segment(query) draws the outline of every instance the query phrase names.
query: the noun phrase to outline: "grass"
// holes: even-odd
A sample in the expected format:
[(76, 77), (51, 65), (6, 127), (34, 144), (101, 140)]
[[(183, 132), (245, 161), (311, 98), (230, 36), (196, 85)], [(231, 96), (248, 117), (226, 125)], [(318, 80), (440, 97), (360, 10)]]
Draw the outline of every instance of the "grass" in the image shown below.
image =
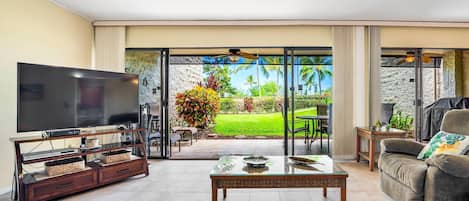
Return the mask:
[[(275, 113), (259, 114), (218, 114), (216, 118), (216, 124), (214, 128), (215, 133), (224, 136), (234, 136), (238, 135), (253, 136), (283, 136), (283, 120), (282, 115), (279, 111)], [(316, 115), (316, 108), (308, 108), (295, 111), (295, 116), (308, 115)], [(294, 136), (302, 136), (304, 133), (299, 133)]]

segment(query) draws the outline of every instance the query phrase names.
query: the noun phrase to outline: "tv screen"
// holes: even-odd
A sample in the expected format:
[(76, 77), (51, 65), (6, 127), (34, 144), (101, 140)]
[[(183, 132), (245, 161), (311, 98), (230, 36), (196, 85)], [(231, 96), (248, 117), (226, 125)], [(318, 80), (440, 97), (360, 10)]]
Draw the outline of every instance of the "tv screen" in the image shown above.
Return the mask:
[(139, 108), (138, 97), (138, 75), (130, 74), (98, 71), (42, 65), (22, 63), (18, 63), (18, 78), (17, 87), (18, 91), (17, 104), (17, 132), (53, 130), (57, 129), (87, 127), (110, 125), (115, 125), (127, 123), (138, 123), (138, 117)]

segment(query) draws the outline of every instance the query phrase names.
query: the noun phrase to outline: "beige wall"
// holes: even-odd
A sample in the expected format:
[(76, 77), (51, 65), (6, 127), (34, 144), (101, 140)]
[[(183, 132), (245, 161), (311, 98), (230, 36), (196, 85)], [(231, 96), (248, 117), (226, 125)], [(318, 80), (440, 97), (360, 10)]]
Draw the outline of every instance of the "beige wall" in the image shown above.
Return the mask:
[(96, 69), (103, 70), (118, 72), (125, 72), (125, 56), (126, 30), (124, 26), (119, 27), (95, 27), (95, 63)]
[(9, 141), (9, 137), (14, 136), (18, 136), (16, 133), (16, 81), (17, 61), (43, 64), (60, 65), (82, 67), (87, 67), (91, 66), (92, 45), (93, 37), (93, 29), (90, 22), (67, 11), (46, 0), (7, 0), (1, 2), (0, 11), (0, 64), (2, 71), (2, 77), (0, 80), (0, 90), (2, 99), (0, 106), (0, 152), (2, 156), (0, 168), (0, 191), (10, 187), (13, 171), (13, 146)]
[(381, 32), (381, 41), (382, 47), (404, 47), (427, 48), (469, 48), (469, 28), (444, 28), (422, 27), (382, 27)]
[(131, 26), (127, 27), (126, 40), (127, 47), (136, 48), (149, 47), (147, 48), (184, 47), (269, 47), (298, 46), (332, 46), (331, 26)]

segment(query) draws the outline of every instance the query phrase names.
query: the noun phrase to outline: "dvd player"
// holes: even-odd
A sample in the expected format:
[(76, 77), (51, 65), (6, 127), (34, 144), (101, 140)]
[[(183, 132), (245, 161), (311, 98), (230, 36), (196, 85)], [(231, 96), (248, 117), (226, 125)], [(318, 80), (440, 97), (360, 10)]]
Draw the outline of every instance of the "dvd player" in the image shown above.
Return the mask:
[(49, 137), (58, 137), (62, 136), (79, 135), (80, 133), (80, 129), (71, 129), (69, 130), (62, 130), (52, 131), (48, 131), (46, 132)]
[(62, 148), (64, 149), (59, 149), (44, 151), (34, 152), (21, 154), (23, 155), (23, 159), (24, 161), (33, 160), (51, 157), (61, 156), (71, 154), (78, 153), (78, 149), (72, 148)]

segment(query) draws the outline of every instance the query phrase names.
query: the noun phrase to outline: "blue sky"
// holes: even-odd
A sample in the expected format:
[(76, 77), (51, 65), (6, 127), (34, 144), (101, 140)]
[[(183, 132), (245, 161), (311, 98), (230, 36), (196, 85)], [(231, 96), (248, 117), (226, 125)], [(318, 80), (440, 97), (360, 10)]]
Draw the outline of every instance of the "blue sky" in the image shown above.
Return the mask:
[[(244, 91), (247, 91), (249, 87), (246, 83), (246, 80), (249, 75), (253, 75), (254, 78), (257, 79), (257, 72), (254, 64), (253, 67), (248, 69), (249, 70), (242, 70), (236, 73), (237, 74), (232, 74), (231, 81), (232, 86), (236, 88), (241, 89)], [(260, 83), (263, 84), (269, 81), (273, 81), (276, 82), (277, 80), (277, 73), (275, 72), (269, 72), (269, 75), (267, 79), (261, 72), (260, 75)], [(326, 79), (321, 82), (321, 83), (323, 90), (332, 87), (332, 79), (331, 77), (327, 77)], [(297, 75), (293, 78), (295, 79), (295, 83), (298, 83), (298, 73), (296, 73)], [(281, 74), (280, 79), (280, 85), (283, 86), (283, 78)], [(237, 65), (231, 65), (231, 69), (235, 69)], [(303, 84), (301, 80), (299, 80), (299, 84)], [(332, 66), (328, 66), (329, 67), (331, 71), (332, 70)], [(295, 72), (299, 71), (298, 67)], [(289, 78), (289, 82), (291, 82), (291, 79)], [(300, 66), (299, 66), (300, 69), (302, 67)]]
[[(241, 70), (236, 73), (231, 73), (231, 81), (232, 86), (244, 92), (248, 92), (249, 87), (246, 83), (247, 77), (251, 74), (257, 82), (257, 75), (256, 64), (251, 64), (251, 67), (245, 70)], [(260, 83), (263, 84), (267, 82), (272, 81), (277, 82), (277, 73), (274, 71), (270, 71), (268, 77), (264, 76), (260, 71), (259, 79), (260, 77)], [(326, 77), (321, 83), (323, 91), (328, 88), (332, 87), (332, 77)], [(295, 76), (294, 78), (296, 83), (302, 84), (302, 81), (298, 79), (299, 70), (304, 66), (302, 65), (295, 65)], [(327, 57), (326, 62), (327, 60), (327, 67), (332, 72), (332, 67), (331, 63), (332, 59), (331, 57)], [(227, 64), (230, 68), (232, 70), (236, 69), (240, 64)], [(279, 80), (280, 86), (283, 86), (283, 78), (281, 74)], [(288, 80), (289, 84), (291, 81), (290, 76)], [(283, 64), (279, 66), (283, 69)], [(214, 62), (213, 60), (206, 63)], [(243, 62), (242, 60), (237, 63)]]

